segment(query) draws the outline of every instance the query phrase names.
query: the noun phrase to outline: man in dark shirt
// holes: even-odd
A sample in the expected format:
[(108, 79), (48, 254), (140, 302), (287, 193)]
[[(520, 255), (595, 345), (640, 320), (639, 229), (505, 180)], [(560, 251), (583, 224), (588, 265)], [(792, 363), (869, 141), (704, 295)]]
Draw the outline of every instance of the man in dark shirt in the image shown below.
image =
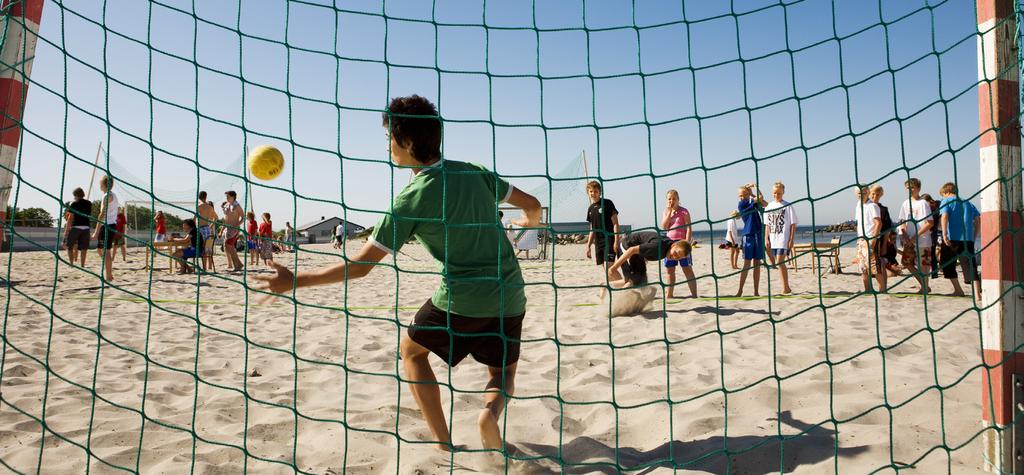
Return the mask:
[[(602, 185), (596, 181), (590, 181), (587, 185), (587, 192), (591, 202), (587, 214), (587, 220), (591, 228), (588, 238), (586, 252), (587, 259), (594, 257), (597, 265), (604, 265), (607, 272), (610, 268), (611, 263), (617, 258), (620, 241), (618, 213), (614, 203), (610, 200), (602, 198)], [(614, 275), (613, 281), (622, 279), (617, 272), (613, 274), (609, 271), (609, 275)], [(597, 249), (592, 253), (592, 246)]]
[(92, 208), (92, 203), (85, 199), (85, 192), (80, 187), (74, 189), (73, 194), (75, 200), (67, 205), (67, 210), (65, 214), (66, 226), (65, 243), (68, 253), (69, 262), (73, 265), (77, 255), (81, 266), (85, 267), (90, 241), (90, 219)]
[[(616, 288), (639, 286), (647, 283), (646, 261), (658, 261), (662, 259), (680, 260), (690, 256), (691, 246), (688, 241), (674, 241), (655, 232), (645, 231), (632, 234), (623, 241), (621, 249), (622, 253), (608, 269), (610, 285)], [(623, 277), (619, 279), (614, 279), (612, 274), (618, 275), (618, 268), (621, 268)]]

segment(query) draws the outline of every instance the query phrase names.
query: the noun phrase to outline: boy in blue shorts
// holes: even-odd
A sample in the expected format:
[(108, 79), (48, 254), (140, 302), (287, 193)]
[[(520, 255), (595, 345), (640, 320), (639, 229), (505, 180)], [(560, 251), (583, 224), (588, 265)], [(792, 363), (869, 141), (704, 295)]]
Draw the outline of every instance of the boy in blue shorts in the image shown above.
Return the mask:
[(511, 221), (526, 228), (538, 226), (542, 210), (538, 199), (513, 187), (495, 173), (479, 165), (441, 158), (441, 120), (433, 103), (417, 95), (393, 99), (383, 115), (383, 124), (389, 132), (391, 160), (399, 167), (411, 168), (415, 176), (394, 199), (390, 210), (375, 227), (373, 235), (355, 255), (338, 264), (295, 274), (274, 262), (275, 276), (259, 277), (262, 289), (281, 294), (293, 288), (337, 283), (365, 276), (387, 255), (393, 256), (413, 237), (441, 264), (442, 282), (433, 297), (422, 305), (399, 345), (402, 361), (410, 389), (440, 449), (453, 450), (448, 424), (443, 411), (439, 387), (428, 357), (432, 352), (452, 367), (468, 356), (487, 366), (489, 376), (484, 388), (484, 406), (477, 419), (483, 448), (500, 450), (504, 447), (498, 419), (514, 386), (526, 300), (523, 277), (513, 249), (498, 218), (498, 203), (508, 203), (523, 210), (523, 217)]
[[(740, 275), (739, 287), (736, 296), (742, 296), (748, 271), (752, 265), (754, 266), (753, 275), (754, 295), (759, 296), (760, 266), (761, 262), (764, 258), (765, 250), (763, 234), (764, 230), (761, 215), (762, 210), (767, 204), (762, 195), (751, 182), (739, 188), (738, 193), (739, 201), (737, 207), (737, 211), (744, 224), (742, 235), (742, 243), (744, 263)], [(753, 196), (756, 189), (756, 198)]]

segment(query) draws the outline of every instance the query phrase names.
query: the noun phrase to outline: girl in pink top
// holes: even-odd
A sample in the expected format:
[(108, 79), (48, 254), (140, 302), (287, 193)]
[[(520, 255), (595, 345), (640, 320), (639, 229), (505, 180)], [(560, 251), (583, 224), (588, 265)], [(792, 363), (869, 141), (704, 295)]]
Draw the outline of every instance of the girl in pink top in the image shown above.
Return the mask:
[[(673, 241), (692, 241), (692, 232), (690, 215), (687, 209), (679, 205), (679, 196), (677, 191), (673, 189), (667, 192), (667, 205), (662, 218), (661, 228), (667, 231), (666, 236)], [(666, 298), (674, 298), (674, 287), (676, 279), (675, 272), (677, 266), (682, 267), (692, 297), (697, 298), (697, 289), (695, 277), (692, 268), (692, 254), (683, 259), (677, 260), (665, 259), (664, 263), (667, 270), (668, 277)]]

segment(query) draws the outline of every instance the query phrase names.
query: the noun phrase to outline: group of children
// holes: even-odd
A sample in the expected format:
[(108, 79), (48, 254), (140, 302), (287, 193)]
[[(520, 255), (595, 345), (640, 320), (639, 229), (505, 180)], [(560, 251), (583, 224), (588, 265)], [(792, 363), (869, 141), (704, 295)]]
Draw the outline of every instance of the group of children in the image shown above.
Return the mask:
[[(207, 272), (217, 273), (214, 257), (216, 238), (223, 237), (223, 248), (228, 260), (228, 272), (241, 272), (244, 267), (239, 259), (237, 251), (238, 242), (241, 236), (239, 218), (242, 208), (238, 205), (236, 191), (225, 192), (225, 200), (220, 207), (223, 214), (223, 218), (217, 213), (213, 203), (207, 200), (207, 193), (201, 190), (198, 195), (197, 216), (198, 222), (194, 219), (186, 219), (182, 223), (186, 236), (171, 241), (186, 246), (174, 252), (174, 257), (178, 258), (179, 274), (190, 273), (196, 271), (188, 264), (189, 259), (199, 258), (200, 267)], [(245, 213), (245, 245), (250, 257), (249, 266), (257, 266), (261, 258), (266, 266), (271, 267), (276, 246), (273, 241), (273, 225), (270, 213), (261, 213), (262, 222), (257, 224), (254, 212), (249, 211)], [(162, 213), (158, 213), (157, 229), (162, 228)]]
[[(855, 212), (857, 227), (857, 263), (861, 272), (865, 290), (871, 290), (871, 277), (877, 280), (878, 292), (887, 291), (887, 275), (899, 275), (904, 269), (919, 282), (921, 293), (928, 292), (928, 277), (937, 278), (939, 270), (953, 284), (955, 297), (965, 295), (957, 278), (957, 263), (963, 271), (964, 279), (980, 295), (980, 286), (974, 242), (979, 232), (979, 212), (969, 201), (958, 199), (956, 185), (948, 182), (940, 189), (941, 203), (922, 193), (920, 180), (911, 177), (905, 184), (909, 197), (902, 204), (895, 224), (881, 200), (885, 190), (879, 185), (857, 189), (858, 203)], [(636, 286), (647, 282), (645, 262), (663, 260), (667, 276), (665, 296), (673, 299), (677, 267), (682, 268), (692, 297), (698, 296), (690, 252), (692, 234), (690, 214), (679, 202), (677, 190), (668, 190), (660, 227), (663, 232), (637, 232), (624, 239), (620, 233), (617, 209), (612, 201), (602, 196), (600, 183), (593, 181), (586, 186), (591, 202), (587, 216), (591, 229), (587, 244), (587, 258), (595, 257), (597, 265), (604, 265), (612, 287)], [(784, 199), (786, 185), (776, 181), (771, 190), (772, 201), (768, 202), (754, 184), (739, 186), (737, 206), (727, 223), (726, 239), (732, 268), (740, 271), (737, 297), (743, 295), (749, 271), (753, 269), (753, 295), (758, 296), (762, 262), (767, 258), (769, 268), (778, 269), (783, 294), (791, 294), (787, 263), (792, 257), (799, 219), (794, 206)], [(688, 243), (684, 246), (672, 247), (673, 243)], [(738, 230), (737, 219), (744, 225)], [(742, 254), (742, 267), (737, 261)]]
[[(921, 180), (912, 177), (904, 183), (910, 197), (902, 203), (896, 222), (892, 221), (888, 208), (880, 203), (885, 190), (879, 185), (855, 189), (857, 200), (855, 215), (859, 239), (856, 259), (860, 270), (865, 291), (870, 290), (872, 277), (876, 280), (879, 292), (886, 292), (888, 276), (897, 276), (906, 269), (919, 285), (919, 293), (929, 293), (928, 280), (938, 278), (940, 273), (952, 283), (955, 297), (966, 295), (958, 280), (957, 265), (962, 270), (964, 283), (972, 286), (976, 296), (980, 297), (981, 290), (975, 241), (980, 234), (980, 213), (970, 201), (959, 199), (957, 186), (951, 182), (945, 183), (939, 190), (942, 201), (935, 200), (928, 194), (921, 194)], [(897, 262), (897, 240), (902, 247)]]
[[(414, 177), (396, 197), (364, 246), (348, 259), (318, 269), (295, 271), (268, 260), (275, 273), (255, 277), (257, 288), (272, 294), (290, 294), (303, 287), (331, 284), (365, 277), (384, 259), (397, 253), (414, 238), (441, 266), (441, 282), (434, 295), (421, 306), (400, 342), (401, 361), (409, 387), (438, 448), (453, 451), (449, 421), (445, 418), (439, 385), (428, 357), (432, 353), (452, 368), (469, 356), (487, 367), (482, 405), (476, 422), (484, 449), (506, 450), (501, 433), (501, 415), (514, 391), (527, 300), (522, 272), (499, 216), (499, 202), (522, 210), (522, 216), (511, 223), (524, 228), (540, 227), (541, 203), (483, 166), (441, 158), (441, 122), (436, 107), (422, 96), (393, 98), (381, 119), (388, 133), (390, 159), (396, 166), (410, 169)], [(682, 267), (693, 296), (697, 295), (690, 254), (692, 234), (689, 212), (679, 205), (679, 194), (669, 191), (661, 225), (667, 233), (643, 232), (622, 236), (615, 204), (601, 196), (601, 184), (592, 181), (586, 189), (592, 201), (586, 216), (591, 228), (586, 254), (605, 267), (612, 286), (623, 287), (646, 284), (646, 262), (664, 260), (673, 280), (675, 267)], [(773, 202), (768, 203), (752, 184), (740, 188), (736, 214), (745, 224), (742, 236), (743, 263), (739, 295), (751, 265), (754, 269), (754, 291), (758, 291), (760, 261), (766, 256), (780, 267), (785, 291), (790, 291), (784, 267), (792, 248), (798, 218), (784, 198), (785, 186), (778, 182), (772, 189)], [(947, 183), (939, 211), (943, 239), (952, 253), (960, 248), (973, 255), (968, 239), (977, 233), (976, 209), (956, 199), (956, 189)], [(199, 229), (191, 219), (186, 221), (188, 254), (196, 255), (203, 244), (201, 227), (221, 222), (230, 264), (240, 269), (234, 249), (244, 216), (231, 191), (222, 207), (223, 219), (200, 212)], [(859, 201), (857, 209), (863, 237), (872, 238), (884, 231), (877, 201)], [(932, 230), (924, 225), (936, 215), (918, 216), (922, 208), (911, 201), (900, 234), (908, 243)], [(919, 271), (927, 268), (922, 261), (928, 247), (918, 239), (911, 248)], [(887, 264), (869, 245), (861, 259), (870, 273), (870, 263)], [(264, 214), (265, 228), (245, 227), (250, 236), (269, 237), (270, 217)], [(104, 211), (117, 203), (106, 177), (101, 185), (105, 192)], [(96, 233), (117, 222), (114, 212), (97, 224)]]
[[(199, 267), (208, 272), (217, 272), (214, 257), (216, 237), (223, 237), (229, 272), (240, 272), (244, 269), (236, 248), (244, 215), (246, 248), (250, 250), (251, 266), (257, 266), (260, 259), (270, 267), (276, 247), (273, 241), (273, 225), (269, 213), (262, 213), (262, 223), (257, 224), (253, 211), (243, 214), (234, 191), (227, 191), (221, 207), (223, 219), (217, 212), (213, 203), (207, 200), (207, 192), (199, 191), (195, 217), (182, 220), (183, 238), (169, 238), (164, 211), (157, 211), (154, 217), (154, 242), (172, 242), (181, 246), (172, 254), (178, 261), (179, 274), (192, 273), (196, 269), (187, 261), (199, 258)], [(73, 264), (77, 261), (84, 267), (91, 240), (97, 240), (97, 250), (104, 262), (105, 279), (113, 281), (113, 260), (117, 249), (121, 249), (122, 259), (127, 262), (126, 242), (127, 222), (125, 211), (113, 189), (114, 179), (108, 175), (100, 179), (100, 187), (103, 192), (95, 231), (90, 235), (92, 205), (81, 188), (73, 189), (74, 200), (65, 204), (63, 246), (67, 249), (69, 262)], [(286, 228), (286, 241), (295, 236), (288, 222)]]

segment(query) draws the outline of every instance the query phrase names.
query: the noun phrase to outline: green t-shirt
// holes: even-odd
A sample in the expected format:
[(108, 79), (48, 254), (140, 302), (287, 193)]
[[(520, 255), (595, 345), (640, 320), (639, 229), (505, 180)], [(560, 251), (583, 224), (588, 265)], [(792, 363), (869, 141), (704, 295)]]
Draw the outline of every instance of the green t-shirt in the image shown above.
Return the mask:
[(525, 313), (526, 300), (522, 275), (512, 247), (498, 218), (498, 204), (508, 199), (513, 187), (493, 172), (480, 165), (442, 159), (433, 166), (422, 169), (394, 199), (391, 212), (383, 217), (375, 228), (370, 242), (391, 254), (397, 252), (410, 238), (414, 238), (441, 264), (442, 282), (431, 300), (438, 308), (469, 317), (517, 316)]

